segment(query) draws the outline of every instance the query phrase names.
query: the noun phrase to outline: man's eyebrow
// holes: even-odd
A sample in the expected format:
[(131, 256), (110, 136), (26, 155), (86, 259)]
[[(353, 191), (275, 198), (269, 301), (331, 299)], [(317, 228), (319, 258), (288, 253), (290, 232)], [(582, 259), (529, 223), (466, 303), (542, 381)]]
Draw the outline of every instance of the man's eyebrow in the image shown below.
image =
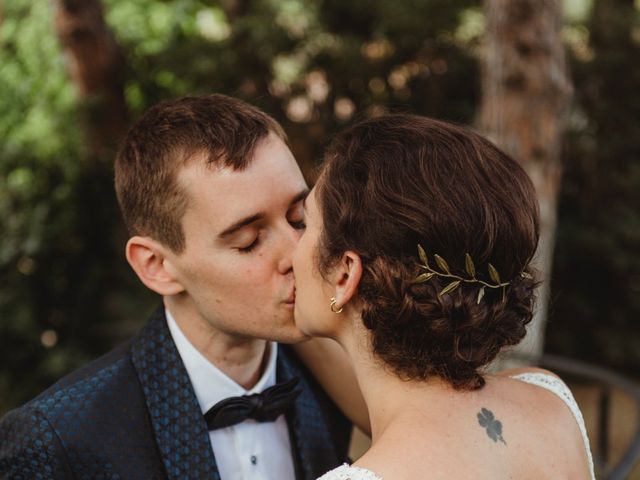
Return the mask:
[(231, 235), (243, 227), (255, 222), (263, 218), (265, 213), (259, 212), (259, 213), (246, 217), (236, 222), (227, 228), (217, 236), (222, 239)]
[[(253, 215), (244, 218), (236, 222), (227, 228), (222, 232), (217, 236), (222, 239), (231, 235), (243, 227), (262, 219), (265, 215), (262, 211)], [(292, 205), (296, 204), (302, 200), (304, 202), (309, 193), (309, 189), (305, 189), (294, 197), (290, 203)]]

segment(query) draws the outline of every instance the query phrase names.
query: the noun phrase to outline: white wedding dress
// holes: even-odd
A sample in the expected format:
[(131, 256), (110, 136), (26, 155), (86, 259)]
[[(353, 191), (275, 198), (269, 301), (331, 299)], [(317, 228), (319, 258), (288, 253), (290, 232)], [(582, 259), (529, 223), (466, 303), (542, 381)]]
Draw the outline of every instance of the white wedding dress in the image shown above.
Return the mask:
[[(539, 372), (533, 372), (516, 375), (511, 377), (518, 380), (544, 388), (555, 394), (565, 402), (570, 409), (576, 420), (582, 435), (588, 458), (592, 480), (595, 480), (594, 466), (584, 421), (582, 414), (571, 392), (564, 382), (556, 377), (551, 375)], [(321, 476), (318, 480), (384, 480), (379, 476), (367, 469), (345, 464)]]

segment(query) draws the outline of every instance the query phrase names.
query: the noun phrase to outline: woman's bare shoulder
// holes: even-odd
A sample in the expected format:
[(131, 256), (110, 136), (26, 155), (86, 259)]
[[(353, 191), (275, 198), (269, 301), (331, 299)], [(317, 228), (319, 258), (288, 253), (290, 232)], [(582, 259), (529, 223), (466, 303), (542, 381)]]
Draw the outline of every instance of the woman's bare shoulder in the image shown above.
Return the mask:
[(498, 390), (508, 399), (512, 401), (512, 405), (517, 407), (518, 415), (527, 426), (519, 431), (527, 435), (534, 431), (538, 434), (533, 438), (545, 438), (544, 442), (536, 447), (532, 445), (532, 450), (543, 453), (542, 457), (554, 458), (563, 464), (567, 472), (573, 472), (570, 478), (590, 478), (582, 476), (588, 472), (585, 446), (579, 424), (584, 420), (576, 418), (575, 410), (579, 410), (568, 387), (558, 375), (548, 370), (534, 367), (510, 368), (494, 375), (499, 385)]
[(496, 389), (495, 393), (503, 400), (519, 411), (534, 415), (539, 423), (543, 418), (552, 423), (561, 420), (563, 424), (575, 421), (562, 394), (569, 391), (565, 383), (557, 374), (545, 369), (534, 367), (520, 367), (509, 369), (499, 372), (494, 375)]
[(524, 374), (535, 373), (539, 373), (547, 375), (560, 379), (558, 375), (551, 371), (541, 368), (530, 366), (526, 366), (524, 367), (519, 367), (507, 369), (501, 371), (494, 374), (495, 376), (500, 377), (512, 377)]

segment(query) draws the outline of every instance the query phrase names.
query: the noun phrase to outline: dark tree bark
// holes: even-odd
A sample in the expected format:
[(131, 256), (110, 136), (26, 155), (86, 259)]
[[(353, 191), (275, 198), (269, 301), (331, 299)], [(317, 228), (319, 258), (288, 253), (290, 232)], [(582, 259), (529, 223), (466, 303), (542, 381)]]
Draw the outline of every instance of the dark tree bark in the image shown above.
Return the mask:
[(560, 0), (486, 0), (487, 29), (482, 70), (482, 102), (478, 119), (479, 128), (498, 145), (520, 162), (532, 179), (538, 193), (541, 215), (541, 237), (534, 264), (542, 274), (543, 283), (539, 292), (536, 312), (527, 337), (519, 349), (521, 353), (542, 354), (549, 290), (549, 281), (552, 263), (557, 214), (557, 200), (561, 177), (561, 145), (566, 113), (572, 90), (568, 74), (561, 34), (562, 24), (562, 5)]
[(100, 0), (53, 0), (55, 8), (55, 27), (68, 60), (69, 72), (86, 107), (86, 126), (91, 156), (102, 154), (106, 148), (111, 148), (127, 128), (128, 118), (123, 85), (123, 57), (112, 33), (104, 21), (103, 10)]
[(246, 0), (220, 0), (220, 6), (225, 13), (228, 19), (232, 22), (243, 16), (247, 13), (249, 5)]

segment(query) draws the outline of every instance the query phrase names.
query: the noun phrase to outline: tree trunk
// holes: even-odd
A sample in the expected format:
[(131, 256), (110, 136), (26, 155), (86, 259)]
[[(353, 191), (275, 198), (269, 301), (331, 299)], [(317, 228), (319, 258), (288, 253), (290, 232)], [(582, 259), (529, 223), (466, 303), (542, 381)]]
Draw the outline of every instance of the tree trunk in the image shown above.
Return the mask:
[(557, 214), (557, 200), (561, 177), (561, 145), (566, 113), (572, 90), (568, 74), (561, 34), (562, 17), (560, 0), (485, 0), (487, 27), (482, 72), (482, 101), (478, 119), (478, 127), (499, 146), (520, 162), (532, 179), (537, 191), (541, 216), (541, 235), (537, 253), (532, 263), (541, 274), (542, 284), (538, 293), (537, 307), (526, 338), (516, 350), (516, 354), (537, 355), (543, 352), (544, 334), (549, 298), (549, 283), (552, 263)]
[(123, 88), (123, 58), (115, 39), (104, 20), (102, 5), (99, 0), (53, 0), (55, 8), (55, 27), (68, 60), (69, 73), (76, 86), (86, 109), (86, 125), (89, 147), (89, 153), (93, 156), (100, 156), (115, 143), (126, 130), (128, 122), (128, 117)]
[(235, 21), (242, 17), (247, 13), (249, 6), (248, 2), (244, 0), (220, 0), (219, 5), (225, 13), (227, 19), (231, 22)]

